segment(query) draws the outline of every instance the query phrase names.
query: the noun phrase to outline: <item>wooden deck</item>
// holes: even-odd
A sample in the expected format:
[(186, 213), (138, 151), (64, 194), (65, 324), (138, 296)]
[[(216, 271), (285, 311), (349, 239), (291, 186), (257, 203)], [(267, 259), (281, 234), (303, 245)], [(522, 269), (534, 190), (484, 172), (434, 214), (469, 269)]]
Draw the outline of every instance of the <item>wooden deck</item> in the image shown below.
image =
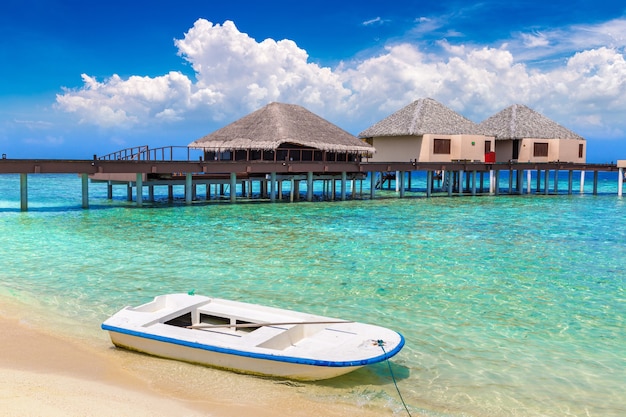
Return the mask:
[[(79, 174), (82, 178), (83, 197), (82, 206), (88, 208), (88, 182), (105, 182), (111, 187), (116, 184), (127, 186), (130, 200), (135, 187), (137, 205), (143, 204), (142, 187), (151, 187), (159, 185), (186, 185), (185, 199), (188, 204), (194, 199), (195, 186), (199, 184), (219, 184), (230, 185), (231, 189), (259, 180), (268, 184), (268, 199), (275, 202), (277, 189), (282, 181), (291, 181), (293, 190), (302, 180), (307, 182), (307, 200), (311, 201), (313, 181), (328, 181), (332, 186), (332, 199), (346, 200), (346, 181), (363, 180), (369, 174), (386, 174), (389, 184), (394, 180), (399, 197), (403, 197), (406, 189), (405, 174), (418, 171), (426, 172), (431, 184), (440, 172), (447, 172), (449, 176), (444, 190), (449, 194), (476, 194), (476, 177), (488, 174), (492, 185), (489, 193), (498, 194), (500, 189), (498, 182), (499, 172), (509, 171), (509, 193), (522, 194), (523, 172), (538, 171), (536, 188), (538, 193), (543, 176), (545, 193), (548, 193), (549, 172), (570, 171), (570, 193), (571, 189), (571, 174), (576, 171), (593, 173), (594, 193), (597, 194), (597, 178), (599, 172), (617, 172), (616, 177), (622, 179), (624, 167), (614, 164), (579, 164), (564, 162), (533, 163), (513, 161), (506, 163), (490, 163), (467, 161), (458, 161), (439, 163), (431, 162), (425, 163), (414, 161), (402, 162), (332, 161), (288, 161), (213, 160), (209, 161), (171, 160), (104, 160), (95, 158), (91, 160), (32, 159), (0, 159), (0, 174), (20, 174), (21, 210), (28, 210), (27, 177), (32, 174)], [(374, 198), (374, 191), (377, 187), (375, 180), (376, 175), (371, 175), (370, 198)], [(338, 181), (342, 191), (335, 193), (335, 185)], [(230, 201), (236, 202), (236, 193), (230, 193)], [(427, 186), (426, 196), (431, 197), (431, 188)], [(621, 195), (622, 180), (620, 186), (616, 194)], [(290, 201), (294, 200), (293, 192)], [(515, 177), (515, 183), (510, 182)]]

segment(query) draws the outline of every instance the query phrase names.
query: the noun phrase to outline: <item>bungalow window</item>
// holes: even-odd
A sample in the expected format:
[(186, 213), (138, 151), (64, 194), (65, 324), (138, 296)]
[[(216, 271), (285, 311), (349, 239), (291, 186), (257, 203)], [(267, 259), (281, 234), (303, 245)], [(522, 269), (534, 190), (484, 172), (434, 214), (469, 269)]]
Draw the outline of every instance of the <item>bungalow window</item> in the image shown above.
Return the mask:
[(485, 141), (485, 153), (490, 153), (491, 151), (491, 141)]
[(584, 150), (584, 146), (583, 144), (579, 144), (578, 151), (578, 156), (579, 158), (583, 158)]
[(548, 143), (534, 143), (534, 151), (533, 155), (536, 157), (547, 157), (548, 155)]
[(450, 154), (451, 144), (451, 140), (449, 139), (434, 139), (434, 146), (433, 153), (436, 154)]

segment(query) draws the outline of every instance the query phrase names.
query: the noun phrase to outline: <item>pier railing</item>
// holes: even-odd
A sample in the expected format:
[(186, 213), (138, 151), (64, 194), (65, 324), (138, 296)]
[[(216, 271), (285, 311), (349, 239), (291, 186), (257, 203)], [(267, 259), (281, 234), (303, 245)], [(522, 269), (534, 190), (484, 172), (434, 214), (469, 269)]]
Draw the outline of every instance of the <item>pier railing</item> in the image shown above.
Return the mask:
[(184, 146), (169, 146), (153, 148), (146, 146), (137, 146), (114, 152), (97, 158), (99, 160), (126, 161), (210, 161), (259, 161), (272, 162), (295, 161), (338, 162), (356, 162), (361, 159), (357, 154), (298, 148), (280, 148), (276, 150), (239, 150), (233, 151), (210, 147), (200, 148), (192, 148)]
[(151, 148), (146, 145), (133, 147), (117, 151), (97, 158), (98, 160), (151, 161), (196, 161), (203, 156), (203, 151), (199, 149), (191, 148), (184, 146), (170, 146)]

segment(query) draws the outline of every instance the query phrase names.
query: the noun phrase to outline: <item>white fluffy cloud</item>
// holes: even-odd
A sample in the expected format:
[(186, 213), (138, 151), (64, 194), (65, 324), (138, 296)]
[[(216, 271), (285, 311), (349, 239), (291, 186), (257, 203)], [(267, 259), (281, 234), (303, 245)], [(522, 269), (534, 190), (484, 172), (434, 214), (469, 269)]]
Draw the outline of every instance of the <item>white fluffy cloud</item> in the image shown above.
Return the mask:
[[(590, 47), (585, 49), (581, 37), (575, 36), (577, 50), (549, 69), (540, 69), (522, 61), (523, 51), (537, 50), (560, 42), (556, 32), (525, 35), (497, 47), (439, 43), (441, 54), (424, 53), (417, 44), (399, 42), (366, 59), (348, 60), (333, 68), (323, 67), (309, 61), (308, 53), (290, 40), (277, 41), (269, 39), (259, 42), (238, 30), (233, 22), (227, 21), (219, 26), (200, 18), (182, 39), (174, 41), (180, 56), (190, 63), (195, 73), (195, 81), (176, 71), (157, 77), (132, 76), (125, 80), (116, 75), (100, 82), (85, 74), (82, 88), (65, 91), (56, 97), (59, 109), (77, 114), (82, 122), (107, 127), (128, 127), (158, 123), (173, 123), (191, 118), (200, 113), (215, 120), (240, 117), (272, 101), (298, 103), (355, 133), (420, 97), (432, 97), (477, 122), (516, 102), (528, 105), (583, 135), (591, 133), (621, 136), (626, 126), (622, 116), (626, 110), (626, 63), (623, 52), (624, 38), (617, 32), (626, 25), (625, 21), (613, 21), (594, 27), (578, 28), (592, 34)], [(598, 46), (603, 40), (610, 39), (610, 45)]]
[(214, 104), (217, 100), (220, 94), (207, 92), (203, 89), (193, 88), (189, 78), (178, 72), (171, 72), (167, 75), (155, 77), (132, 76), (125, 80), (116, 75), (101, 83), (86, 74), (82, 74), (84, 85), (80, 90), (70, 90), (66, 89), (64, 94), (57, 95), (57, 105), (65, 111), (75, 113), (80, 117), (81, 122), (94, 124), (106, 127), (131, 127), (137, 124), (146, 123), (153, 119), (172, 121), (181, 120), (186, 112), (201, 104)]
[(329, 105), (336, 108), (352, 93), (341, 84), (339, 77), (329, 68), (324, 68), (308, 61), (308, 54), (291, 40), (276, 41), (269, 39), (259, 42), (238, 30), (233, 22), (227, 21), (222, 25), (215, 25), (201, 18), (186, 34), (184, 38), (175, 42), (181, 56), (190, 62), (196, 73), (197, 81), (196, 88), (219, 92), (224, 98), (219, 105), (227, 111), (253, 110), (272, 101), (278, 101), (299, 103), (312, 109), (320, 109)]

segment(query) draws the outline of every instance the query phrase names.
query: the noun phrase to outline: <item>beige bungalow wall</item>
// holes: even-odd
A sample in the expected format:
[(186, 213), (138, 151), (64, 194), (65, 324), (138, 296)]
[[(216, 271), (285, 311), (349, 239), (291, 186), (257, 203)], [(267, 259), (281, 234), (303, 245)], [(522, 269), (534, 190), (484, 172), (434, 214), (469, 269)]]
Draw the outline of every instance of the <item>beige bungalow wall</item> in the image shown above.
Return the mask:
[[(549, 162), (558, 161), (578, 163), (586, 163), (587, 144), (585, 140), (571, 139), (547, 139), (525, 138), (520, 140), (518, 161), (525, 162)], [(513, 153), (513, 140), (498, 140), (496, 143), (496, 162), (507, 162), (511, 160)], [(540, 157), (534, 156), (534, 143), (548, 143), (548, 157)], [(579, 145), (583, 144), (583, 152), (582, 157), (579, 157)]]
[[(427, 134), (422, 136), (410, 136), (376, 137), (372, 138), (372, 144), (375, 148), (376, 152), (369, 160), (372, 162), (397, 162), (415, 160), (422, 162), (448, 162), (452, 160), (465, 160), (485, 162), (485, 142), (490, 140), (493, 151), (493, 138), (480, 135), (441, 135)], [(450, 154), (434, 154), (434, 139), (450, 139)]]

